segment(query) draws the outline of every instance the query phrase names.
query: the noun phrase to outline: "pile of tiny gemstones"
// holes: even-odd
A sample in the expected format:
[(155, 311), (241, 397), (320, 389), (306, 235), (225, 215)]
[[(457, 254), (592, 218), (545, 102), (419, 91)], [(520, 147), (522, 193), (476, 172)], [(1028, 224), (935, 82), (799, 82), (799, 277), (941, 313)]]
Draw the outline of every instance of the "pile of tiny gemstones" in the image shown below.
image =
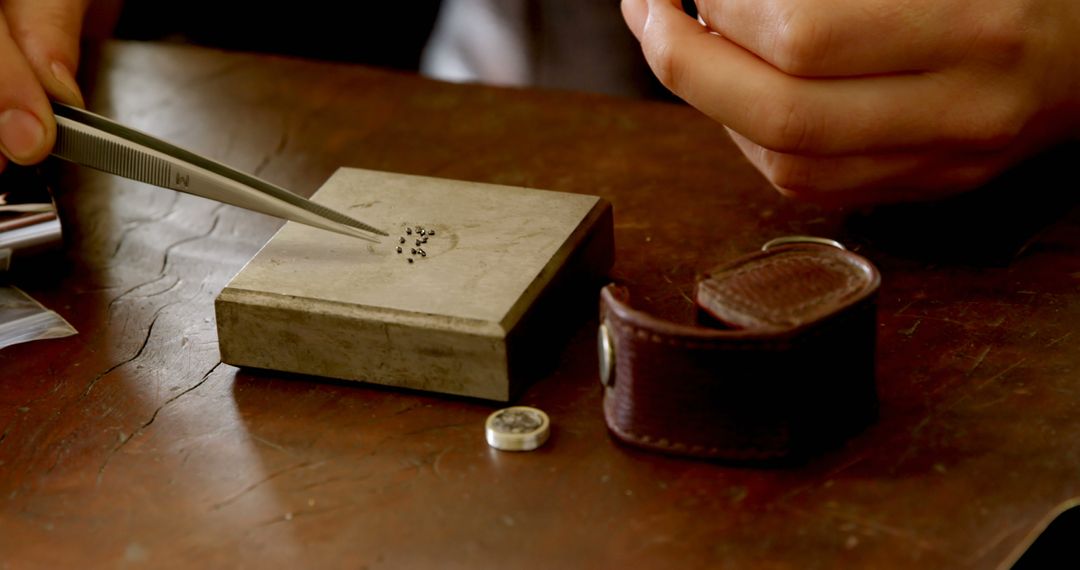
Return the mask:
[[(427, 243), (429, 238), (435, 235), (435, 229), (426, 229), (422, 226), (417, 226), (413, 227), (405, 227), (405, 236), (400, 236), (398, 242), (396, 249), (397, 254), (403, 254), (408, 247), (409, 252), (408, 263), (412, 264), (417, 256), (426, 258), (427, 254), (423, 247)], [(405, 245), (412, 240), (412, 245)]]

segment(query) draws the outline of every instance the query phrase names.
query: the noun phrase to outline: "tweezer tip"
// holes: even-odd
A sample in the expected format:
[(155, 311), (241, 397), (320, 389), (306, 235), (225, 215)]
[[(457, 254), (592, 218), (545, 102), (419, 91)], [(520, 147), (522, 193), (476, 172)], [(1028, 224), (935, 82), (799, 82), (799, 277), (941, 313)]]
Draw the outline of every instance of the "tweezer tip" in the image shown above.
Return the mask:
[(353, 225), (354, 228), (370, 233), (375, 234), (379, 236), (387, 237), (390, 235), (386, 232), (373, 227), (366, 224), (361, 223), (358, 225)]

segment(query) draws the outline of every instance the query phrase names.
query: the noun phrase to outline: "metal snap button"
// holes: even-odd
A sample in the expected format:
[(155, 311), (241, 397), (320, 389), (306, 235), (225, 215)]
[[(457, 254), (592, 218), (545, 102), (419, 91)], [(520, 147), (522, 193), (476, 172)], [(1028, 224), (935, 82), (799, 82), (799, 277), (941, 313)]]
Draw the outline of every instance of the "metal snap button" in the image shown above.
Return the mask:
[(599, 371), (601, 384), (606, 387), (614, 387), (615, 379), (615, 352), (614, 343), (611, 337), (610, 329), (603, 323), (599, 325), (598, 334), (598, 343)]

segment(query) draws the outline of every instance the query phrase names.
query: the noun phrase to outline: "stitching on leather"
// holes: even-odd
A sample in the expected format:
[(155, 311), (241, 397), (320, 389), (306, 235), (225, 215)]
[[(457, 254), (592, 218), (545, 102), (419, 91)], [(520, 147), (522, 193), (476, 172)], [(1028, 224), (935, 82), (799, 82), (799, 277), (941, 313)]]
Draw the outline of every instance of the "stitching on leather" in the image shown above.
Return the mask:
[(703, 445), (686, 443), (677, 441), (673, 442), (666, 438), (646, 435), (615, 427), (609, 426), (621, 436), (636, 443), (677, 451), (684, 451), (689, 449), (692, 454), (714, 456), (722, 455), (731, 457), (750, 458), (768, 458), (784, 456), (789, 452), (786, 448), (780, 449), (783, 444), (787, 442), (786, 438), (777, 437), (770, 441), (766, 441), (766, 445), (776, 445), (772, 448), (757, 446), (733, 446), (729, 447), (715, 446), (706, 449)]
[(761, 341), (739, 341), (727, 339), (718, 339), (710, 341), (696, 340), (684, 340), (679, 337), (671, 335), (662, 335), (654, 331), (626, 323), (617, 319), (608, 319), (608, 325), (616, 328), (619, 333), (628, 332), (636, 338), (658, 344), (666, 344), (671, 346), (693, 350), (718, 347), (735, 350), (782, 350), (791, 348), (793, 344), (789, 342)]
[[(749, 298), (732, 288), (716, 288), (730, 295), (729, 299), (741, 309), (751, 309), (764, 312), (770, 315), (779, 315), (805, 311), (807, 307), (823, 305), (825, 299), (832, 300), (855, 289), (852, 285), (857, 279), (850, 273), (845, 271), (844, 288), (831, 291), (828, 295), (805, 301), (783, 312), (755, 303)], [(800, 259), (779, 258), (763, 260), (750, 267), (741, 268), (734, 271), (731, 276), (740, 276), (751, 271), (755, 272), (773, 268), (774, 266), (791, 265), (804, 260)], [(850, 266), (831, 260), (827, 260), (835, 266), (849, 267)]]
[[(808, 300), (783, 311), (766, 307), (754, 302), (734, 289), (717, 287), (715, 290), (725, 292), (724, 298), (736, 308), (744, 312), (758, 312), (766, 314), (775, 319), (779, 317), (805, 311), (810, 306), (820, 306), (860, 288), (852, 285), (860, 282), (854, 273), (845, 270), (843, 288), (832, 291), (828, 294), (818, 298)], [(750, 266), (745, 266), (735, 270), (730, 275), (735, 278), (750, 272), (756, 272), (771, 269), (777, 266), (789, 265), (806, 261), (802, 258), (779, 257), (774, 259), (770, 258), (761, 260)], [(821, 259), (822, 262), (847, 269), (852, 266), (833, 259)]]

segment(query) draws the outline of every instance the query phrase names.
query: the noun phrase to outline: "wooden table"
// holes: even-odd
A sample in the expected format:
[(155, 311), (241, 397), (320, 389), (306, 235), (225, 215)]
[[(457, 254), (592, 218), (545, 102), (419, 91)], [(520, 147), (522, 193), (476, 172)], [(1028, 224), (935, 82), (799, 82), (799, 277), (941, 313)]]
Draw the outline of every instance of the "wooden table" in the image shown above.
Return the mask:
[[(622, 447), (608, 435), (602, 417), (593, 318), (578, 331), (552, 374), (533, 385), (519, 401), (548, 411), (555, 434), (542, 450), (521, 454), (495, 452), (482, 439), (489, 403), (233, 368), (219, 362), (213, 307), (215, 295), (281, 224), (273, 218), (67, 166), (58, 187), (67, 235), (66, 261), (53, 271), (18, 277), (17, 284), (71, 321), (80, 335), (0, 350), (0, 567), (258, 567), (405, 568), (994, 567), (1014, 559), (1055, 511), (1080, 494), (1080, 215), (1069, 187), (1034, 198), (1040, 187), (1033, 181), (1018, 201), (843, 212), (784, 200), (742, 159), (721, 128), (684, 106), (579, 94), (452, 85), (360, 67), (160, 45), (114, 43), (88, 52), (83, 74), (91, 109), (308, 195), (340, 165), (600, 195), (614, 204), (617, 248), (613, 278), (629, 286), (643, 307), (676, 320), (692, 318), (688, 296), (696, 274), (785, 233), (814, 234), (842, 239), (882, 269), (878, 371), (881, 420), (841, 448), (793, 467), (752, 468), (665, 457)], [(1018, 206), (1054, 202), (1049, 216)]]

